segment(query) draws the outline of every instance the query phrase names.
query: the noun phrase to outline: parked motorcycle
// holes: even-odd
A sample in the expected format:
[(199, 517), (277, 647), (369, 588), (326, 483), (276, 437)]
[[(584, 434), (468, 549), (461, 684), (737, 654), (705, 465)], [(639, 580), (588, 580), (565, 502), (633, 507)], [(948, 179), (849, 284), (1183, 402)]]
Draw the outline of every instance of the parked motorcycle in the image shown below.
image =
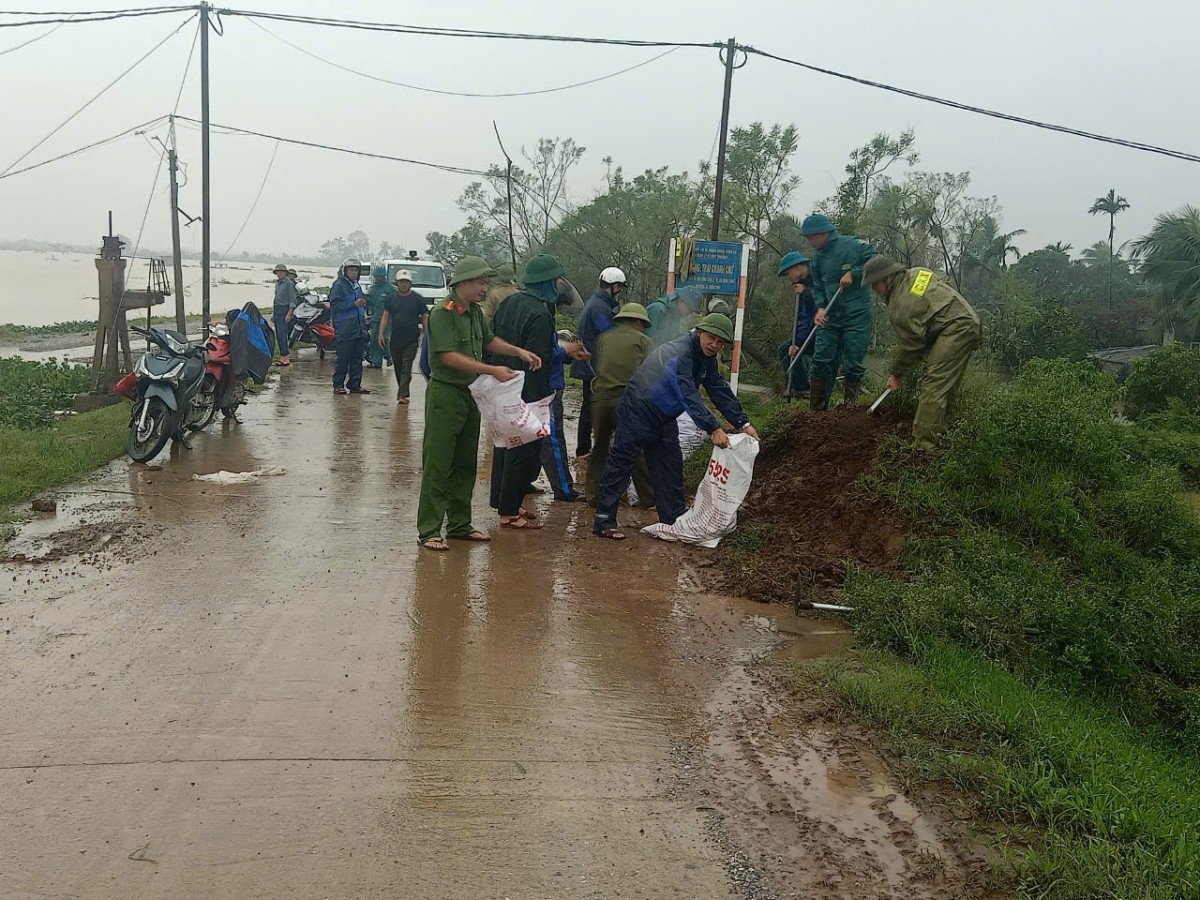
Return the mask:
[(215, 415), (216, 409), (220, 410), (225, 418), (236, 418), (236, 413), (239, 406), (245, 403), (245, 385), (243, 379), (236, 377), (233, 370), (229, 327), (221, 323), (214, 325), (209, 339), (206, 343), (206, 374), (215, 380), (217, 397), (208, 420), (199, 422), (192, 426), (192, 430), (201, 430), (208, 426)]
[(311, 344), (317, 347), (319, 359), (324, 359), (326, 352), (334, 349), (335, 335), (328, 303), (321, 300), (319, 294), (302, 297), (294, 310), (289, 337), (289, 345), (294, 345), (299, 342)]
[(142, 335), (158, 349), (146, 351), (136, 364), (132, 386), (126, 378), (117, 386), (120, 392), (134, 400), (127, 442), (127, 454), (136, 462), (146, 462), (158, 455), (172, 437), (183, 440), (186, 431), (204, 428), (212, 421), (218, 407), (219, 373), (207, 369), (207, 347), (189, 344), (184, 336), (174, 331), (156, 327), (145, 329), (132, 325), (130, 329)]

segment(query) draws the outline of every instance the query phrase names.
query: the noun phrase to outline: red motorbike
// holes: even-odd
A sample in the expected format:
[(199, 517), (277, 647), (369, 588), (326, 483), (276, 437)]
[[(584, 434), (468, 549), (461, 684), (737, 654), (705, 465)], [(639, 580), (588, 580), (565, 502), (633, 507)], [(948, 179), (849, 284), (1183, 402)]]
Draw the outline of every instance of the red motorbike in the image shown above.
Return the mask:
[(234, 375), (232, 364), (229, 328), (224, 324), (218, 324), (213, 327), (206, 345), (205, 381), (201, 391), (213, 390), (216, 396), (207, 418), (192, 426), (193, 430), (200, 430), (208, 426), (215, 417), (216, 410), (220, 409), (224, 417), (236, 419), (236, 413), (239, 406), (245, 403), (245, 382)]

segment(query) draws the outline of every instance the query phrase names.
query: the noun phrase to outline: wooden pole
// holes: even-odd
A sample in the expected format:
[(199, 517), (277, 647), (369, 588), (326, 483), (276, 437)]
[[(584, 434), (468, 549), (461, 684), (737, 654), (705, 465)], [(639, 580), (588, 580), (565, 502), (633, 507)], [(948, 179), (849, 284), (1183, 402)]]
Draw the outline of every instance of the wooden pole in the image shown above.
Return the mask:
[(723, 184), (725, 168), (732, 81), (736, 48), (736, 38), (729, 38), (724, 52), (725, 76), (720, 130), (712, 220), (711, 239), (715, 241), (719, 240), (720, 223), (722, 208)]
[(208, 339), (210, 329), (211, 307), (211, 219), (210, 186), (210, 123), (209, 100), (209, 4), (204, 2), (200, 4), (200, 62), (201, 84), (202, 188), (202, 304), (203, 338)]
[(186, 315), (183, 280), (180, 228), (178, 215), (179, 191), (177, 172), (177, 157), (175, 135), (174, 119), (172, 115), (170, 123), (170, 136), (171, 145), (168, 151), (170, 170), (170, 200), (171, 206), (170, 215), (173, 249), (174, 286), (177, 330), (186, 336)]

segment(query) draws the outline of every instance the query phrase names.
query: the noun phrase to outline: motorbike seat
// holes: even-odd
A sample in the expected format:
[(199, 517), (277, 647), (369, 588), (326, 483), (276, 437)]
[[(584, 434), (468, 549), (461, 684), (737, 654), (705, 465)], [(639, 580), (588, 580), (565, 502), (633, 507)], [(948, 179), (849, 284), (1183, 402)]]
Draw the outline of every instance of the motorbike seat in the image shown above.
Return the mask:
[(189, 384), (200, 379), (205, 371), (205, 365), (203, 360), (196, 357), (189, 357), (186, 361), (183, 376), (183, 381)]

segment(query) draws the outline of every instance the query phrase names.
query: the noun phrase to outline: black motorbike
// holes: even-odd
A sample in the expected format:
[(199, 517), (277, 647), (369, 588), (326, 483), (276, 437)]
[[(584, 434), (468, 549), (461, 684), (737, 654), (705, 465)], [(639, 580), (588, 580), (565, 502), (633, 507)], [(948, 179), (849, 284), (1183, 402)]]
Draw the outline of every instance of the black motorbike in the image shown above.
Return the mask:
[(218, 386), (215, 379), (206, 373), (207, 350), (204, 345), (190, 345), (184, 336), (173, 330), (155, 327), (148, 329), (131, 326), (131, 330), (143, 335), (156, 349), (147, 349), (135, 366), (137, 397), (130, 420), (127, 447), (128, 455), (136, 462), (146, 462), (157, 456), (172, 437), (183, 441), (187, 431), (205, 427), (214, 418), (218, 402)]

